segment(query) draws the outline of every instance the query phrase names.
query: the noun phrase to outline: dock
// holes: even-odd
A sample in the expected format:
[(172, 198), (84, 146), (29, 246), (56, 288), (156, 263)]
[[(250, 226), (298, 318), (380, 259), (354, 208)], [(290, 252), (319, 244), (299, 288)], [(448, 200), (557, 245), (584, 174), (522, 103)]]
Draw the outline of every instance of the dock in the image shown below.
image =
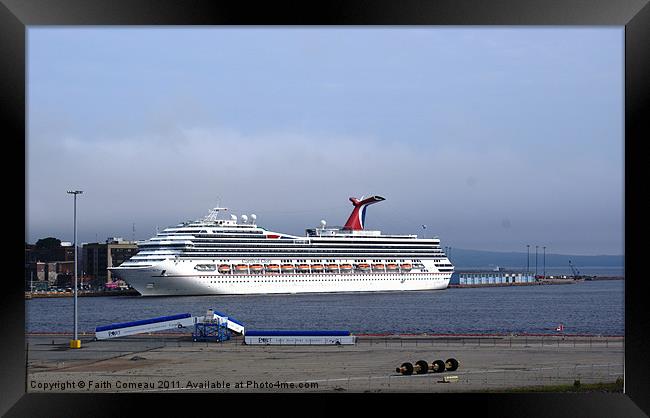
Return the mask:
[(514, 283), (497, 283), (475, 284), (449, 284), (448, 287), (451, 288), (475, 288), (498, 287), (509, 287), (526, 286), (549, 285), (553, 285), (574, 284), (578, 282), (571, 280), (565, 280), (542, 280), (534, 282)]
[[(373, 336), (357, 335), (355, 345), (244, 345), (242, 336), (236, 336), (225, 342), (194, 342), (188, 333), (161, 333), (95, 341), (89, 336), (81, 335), (82, 349), (70, 349), (68, 344), (70, 336), (62, 334), (27, 334), (27, 392), (93, 392), (97, 393), (128, 392), (405, 392), (466, 392), (559, 384), (614, 382), (623, 376), (624, 339), (621, 335), (608, 337), (556, 335), (536, 336), (480, 335), (476, 336), (394, 335)], [(395, 372), (395, 368), (406, 362), (415, 363), (421, 360), (428, 362), (457, 358), (461, 366), (451, 373), (433, 373), (405, 376)], [(60, 382), (70, 382), (75, 384), (63, 387)]]
[(580, 283), (586, 281), (611, 280), (624, 280), (624, 277), (620, 276), (605, 276), (601, 277), (595, 276), (588, 279), (578, 279), (578, 280), (571, 278), (554, 278), (538, 279), (532, 282), (522, 282), (500, 283), (491, 283), (469, 284), (455, 284), (449, 283), (448, 288), (474, 288), (497, 287), (524, 286), (549, 285), (563, 285)]

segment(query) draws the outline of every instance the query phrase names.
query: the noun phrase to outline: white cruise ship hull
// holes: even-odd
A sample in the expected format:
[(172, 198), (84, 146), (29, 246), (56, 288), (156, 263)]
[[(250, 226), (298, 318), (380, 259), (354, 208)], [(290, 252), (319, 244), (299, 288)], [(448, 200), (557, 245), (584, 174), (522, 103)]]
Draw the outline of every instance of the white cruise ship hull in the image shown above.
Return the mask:
[[(134, 268), (114, 269), (115, 273), (135, 289), (143, 296), (208, 295), (285, 294), (308, 293), (375, 292), (434, 290), (446, 289), (452, 273), (423, 273), (419, 272), (407, 273), (350, 273), (342, 274), (338, 273), (306, 274), (295, 273), (287, 274), (207, 274), (203, 275), (175, 273), (168, 268)], [(165, 274), (161, 275), (163, 269)]]

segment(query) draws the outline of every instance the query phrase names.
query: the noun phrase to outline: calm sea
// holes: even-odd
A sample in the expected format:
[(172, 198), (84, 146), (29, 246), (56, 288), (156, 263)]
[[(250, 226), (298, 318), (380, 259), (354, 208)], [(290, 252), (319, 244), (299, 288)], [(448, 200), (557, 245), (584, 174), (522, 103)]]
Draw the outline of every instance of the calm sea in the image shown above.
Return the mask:
[[(452, 288), (436, 291), (373, 293), (230, 296), (154, 297), (78, 297), (78, 331), (93, 332), (96, 326), (181, 313), (204, 315), (209, 308), (225, 313), (242, 323), (249, 329), (343, 329), (358, 333), (434, 333), (457, 334), (510, 333), (556, 333), (555, 328), (560, 323), (564, 324), (564, 333), (600, 335), (624, 335), (624, 280), (582, 282), (574, 284), (484, 288)], [(25, 301), (27, 332), (73, 332), (73, 298), (39, 298)]]

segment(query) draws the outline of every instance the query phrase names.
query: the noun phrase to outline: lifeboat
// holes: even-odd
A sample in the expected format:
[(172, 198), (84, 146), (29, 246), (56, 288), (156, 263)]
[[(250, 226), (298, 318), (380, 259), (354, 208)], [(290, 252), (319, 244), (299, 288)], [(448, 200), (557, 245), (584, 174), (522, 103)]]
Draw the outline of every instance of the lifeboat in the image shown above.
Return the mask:
[(248, 269), (248, 265), (244, 264), (238, 264), (237, 266), (236, 264), (235, 270), (238, 272), (246, 272)]
[(415, 263), (413, 266), (414, 268), (419, 269), (425, 269), (424, 264), (420, 263)]
[(377, 264), (373, 264), (372, 267), (373, 270), (379, 270), (383, 271), (384, 269), (384, 264), (378, 263)]
[(387, 264), (386, 267), (387, 270), (390, 271), (396, 271), (398, 268), (397, 264)]
[(284, 272), (292, 272), (294, 269), (294, 265), (290, 264), (284, 264), (281, 266), (281, 270)]
[(361, 271), (366, 271), (370, 269), (370, 268), (369, 264), (358, 264), (357, 263), (356, 268)]
[(219, 266), (218, 271), (221, 273), (226, 273), (230, 272), (230, 266), (226, 264), (223, 264)]
[(400, 268), (405, 271), (410, 271), (412, 267), (413, 266), (409, 263), (404, 263), (400, 265)]
[(298, 271), (309, 271), (309, 265), (307, 264), (301, 264), (296, 267), (297, 272)]
[(280, 270), (280, 266), (277, 264), (269, 264), (265, 266), (266, 271), (269, 272), (277, 272)]
[(250, 266), (251, 271), (253, 271), (258, 272), (263, 270), (263, 266), (260, 264), (254, 264)]
[(339, 268), (340, 267), (336, 264), (329, 264), (326, 266), (326, 270), (331, 271), (337, 271)]
[(322, 264), (315, 264), (311, 265), (312, 272), (313, 271), (319, 272), (322, 271), (324, 267), (323, 266)]
[(340, 271), (343, 273), (348, 273), (352, 271), (352, 265), (350, 264), (342, 264), (340, 267)]

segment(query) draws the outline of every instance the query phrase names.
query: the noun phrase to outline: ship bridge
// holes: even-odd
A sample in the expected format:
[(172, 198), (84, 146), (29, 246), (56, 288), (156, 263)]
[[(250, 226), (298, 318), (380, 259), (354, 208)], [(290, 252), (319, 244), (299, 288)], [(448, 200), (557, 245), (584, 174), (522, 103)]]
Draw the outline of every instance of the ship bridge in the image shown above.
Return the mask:
[(320, 237), (343, 236), (347, 237), (368, 236), (381, 236), (381, 231), (377, 230), (346, 230), (342, 228), (311, 228), (306, 230), (306, 235), (310, 237)]

